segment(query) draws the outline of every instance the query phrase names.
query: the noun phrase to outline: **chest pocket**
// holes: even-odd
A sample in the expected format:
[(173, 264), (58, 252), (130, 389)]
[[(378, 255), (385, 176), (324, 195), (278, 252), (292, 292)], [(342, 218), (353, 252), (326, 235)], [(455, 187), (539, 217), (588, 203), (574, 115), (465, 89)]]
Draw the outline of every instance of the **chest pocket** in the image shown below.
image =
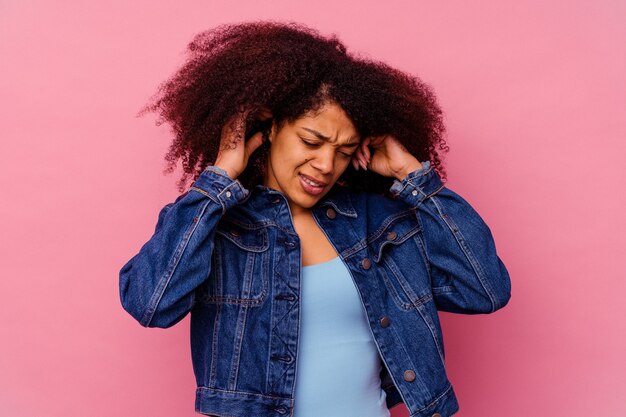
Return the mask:
[(421, 226), (413, 210), (409, 210), (387, 219), (378, 229), (368, 237), (368, 251), (378, 266), (377, 271), (389, 294), (397, 306), (405, 310), (411, 310), (432, 298), (430, 289), (428, 269), (420, 242), (419, 234)]
[(413, 210), (409, 210), (389, 218), (373, 233), (367, 239), (367, 244), (375, 262), (379, 263), (385, 252), (392, 250), (393, 247), (400, 245), (410, 238), (421, 229), (421, 227)]
[(208, 278), (200, 288), (198, 294), (199, 299), (205, 303), (222, 304), (259, 305), (264, 301), (268, 293), (269, 273), (269, 241), (267, 227), (260, 225), (251, 225), (223, 219), (218, 225), (214, 239), (214, 246), (211, 271)]

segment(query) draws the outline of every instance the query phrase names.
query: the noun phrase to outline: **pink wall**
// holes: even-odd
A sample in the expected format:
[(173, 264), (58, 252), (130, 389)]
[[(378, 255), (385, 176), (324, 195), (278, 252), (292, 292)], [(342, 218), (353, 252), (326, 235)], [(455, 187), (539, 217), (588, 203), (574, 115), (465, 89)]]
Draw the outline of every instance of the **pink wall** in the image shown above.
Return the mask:
[[(484, 417), (626, 415), (626, 380), (625, 225), (624, 206), (626, 131), (626, 3), (621, 1), (585, 2), (483, 1), (473, 2), (361, 1), (265, 2), (176, 1), (21, 1), (0, 1), (0, 191), (0, 228), (2, 340), (0, 344), (0, 415), (16, 417), (193, 416), (194, 384), (188, 344), (188, 319), (168, 331), (141, 328), (119, 305), (117, 271), (152, 233), (158, 209), (175, 198), (178, 174), (161, 176), (169, 135), (166, 127), (156, 128), (151, 117), (137, 119), (133, 116), (159, 84), (183, 61), (183, 49), (194, 33), (221, 23), (264, 18), (301, 21), (328, 33), (336, 32), (349, 46), (419, 75), (435, 88), (446, 111), (449, 130), (448, 186), (466, 197), (488, 221), (513, 281), (513, 299), (505, 309), (487, 317), (442, 314), (449, 376), (461, 401), (460, 417)], [(407, 415), (397, 407), (394, 417)]]

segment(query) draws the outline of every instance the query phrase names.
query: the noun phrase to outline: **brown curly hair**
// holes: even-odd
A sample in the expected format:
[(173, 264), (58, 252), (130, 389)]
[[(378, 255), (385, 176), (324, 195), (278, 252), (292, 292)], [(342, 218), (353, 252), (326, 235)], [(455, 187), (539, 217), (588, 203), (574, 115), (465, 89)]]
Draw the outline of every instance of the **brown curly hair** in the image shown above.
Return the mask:
[[(445, 129), (441, 110), (431, 89), (417, 77), (397, 70), (382, 62), (369, 59), (347, 51), (343, 43), (334, 35), (325, 38), (315, 30), (294, 22), (254, 21), (235, 24), (225, 24), (197, 34), (187, 46), (188, 60), (176, 73), (159, 87), (158, 91), (139, 113), (154, 112), (158, 113), (157, 126), (167, 121), (171, 126), (175, 137), (165, 158), (168, 163), (164, 173), (172, 173), (178, 160), (182, 158), (183, 176), (177, 183), (182, 193), (190, 176), (194, 180), (209, 165), (213, 164), (219, 151), (222, 126), (235, 114), (245, 108), (251, 110), (246, 120), (246, 139), (255, 131), (262, 130), (267, 139), (270, 124), (254, 120), (255, 114), (263, 108), (270, 110), (279, 129), (287, 121), (292, 122), (306, 113), (314, 112), (331, 100), (343, 108), (362, 138), (387, 134), (393, 135), (420, 161), (429, 160), (444, 181), (445, 173), (440, 156), (449, 149), (444, 138)], [(350, 164), (339, 179), (339, 183), (356, 189), (386, 194), (394, 179), (368, 171), (356, 171)], [(266, 140), (251, 156), (245, 170), (238, 178), (245, 188), (251, 189), (264, 178), (270, 142)]]

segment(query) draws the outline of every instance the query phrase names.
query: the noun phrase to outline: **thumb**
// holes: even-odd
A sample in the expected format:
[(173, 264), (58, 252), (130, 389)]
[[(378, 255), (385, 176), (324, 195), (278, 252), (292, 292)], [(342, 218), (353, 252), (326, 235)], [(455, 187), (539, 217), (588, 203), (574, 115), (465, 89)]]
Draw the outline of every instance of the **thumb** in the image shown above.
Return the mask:
[(246, 155), (250, 155), (263, 144), (263, 139), (262, 132), (257, 132), (245, 143), (245, 147)]

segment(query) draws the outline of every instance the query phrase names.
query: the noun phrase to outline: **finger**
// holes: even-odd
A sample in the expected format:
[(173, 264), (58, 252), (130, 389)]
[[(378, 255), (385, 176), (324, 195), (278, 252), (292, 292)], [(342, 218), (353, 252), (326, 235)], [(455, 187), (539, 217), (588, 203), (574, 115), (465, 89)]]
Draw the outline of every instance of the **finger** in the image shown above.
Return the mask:
[(369, 162), (369, 160), (364, 152), (363, 152), (359, 155), (361, 155), (361, 159), (364, 165), (367, 166)]
[(358, 172), (359, 168), (359, 151), (358, 148), (352, 155), (352, 159), (350, 160), (352, 163), (352, 165)]
[(368, 146), (366, 144), (363, 148), (364, 153), (367, 160), (370, 161), (371, 159), (371, 154)]
[(256, 118), (260, 120), (265, 120), (269, 119), (273, 117), (273, 115), (270, 110), (266, 108), (263, 108), (259, 110), (256, 115)]
[(377, 136), (372, 138), (370, 142), (371, 146), (375, 148), (375, 149), (379, 147), (385, 141), (385, 137), (384, 135), (382, 136)]
[(362, 145), (358, 147), (358, 151), (357, 152), (358, 158), (360, 165), (364, 167), (364, 170), (367, 164), (367, 157), (366, 159), (364, 148), (365, 150), (363, 143)]
[(262, 132), (257, 132), (248, 139), (245, 144), (245, 149), (246, 155), (250, 155), (263, 144), (263, 137)]
[(372, 142), (372, 138), (367, 137), (367, 140), (364, 140), (359, 148), (360, 148), (361, 152), (365, 157), (365, 159), (368, 165), (371, 161), (371, 159), (372, 155), (369, 146)]
[(367, 163), (363, 155), (361, 155), (359, 159), (360, 163), (364, 170), (367, 170)]
[(357, 147), (357, 149), (352, 156), (352, 160), (358, 165), (360, 156), (361, 156), (361, 151), (360, 147)]
[(357, 147), (356, 153), (360, 155), (363, 154), (364, 150), (364, 147), (368, 145), (365, 144), (367, 143), (367, 139), (364, 139)]

